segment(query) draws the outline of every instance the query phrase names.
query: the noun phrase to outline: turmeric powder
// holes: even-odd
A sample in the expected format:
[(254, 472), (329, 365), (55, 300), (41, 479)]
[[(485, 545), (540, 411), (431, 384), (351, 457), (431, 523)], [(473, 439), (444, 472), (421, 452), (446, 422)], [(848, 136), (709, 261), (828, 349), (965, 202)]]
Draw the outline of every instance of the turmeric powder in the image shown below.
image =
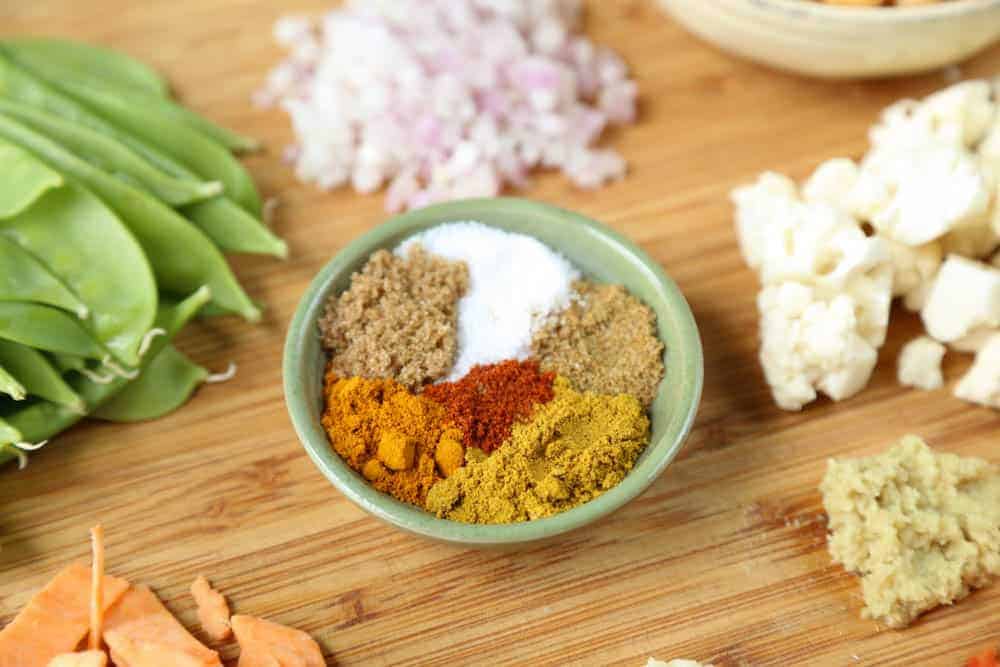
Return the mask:
[(464, 436), (461, 431), (447, 424), (445, 408), (426, 397), (412, 394), (400, 383), (390, 379), (338, 378), (331, 369), (325, 375), (325, 409), (321, 422), (332, 446), (348, 465), (362, 474), (372, 486), (401, 500), (422, 507), (428, 491), (434, 483), (454, 471), (456, 457), (460, 465), (465, 455), (460, 446)]

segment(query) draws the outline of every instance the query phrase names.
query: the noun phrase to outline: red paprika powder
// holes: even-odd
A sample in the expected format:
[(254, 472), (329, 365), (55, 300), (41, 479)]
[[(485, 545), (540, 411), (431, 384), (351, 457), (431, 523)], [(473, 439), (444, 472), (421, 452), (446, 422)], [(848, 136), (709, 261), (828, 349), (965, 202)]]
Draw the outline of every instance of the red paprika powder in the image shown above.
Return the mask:
[(552, 372), (542, 373), (536, 360), (523, 361), (509, 360), (500, 363), (476, 366), (465, 376), (458, 381), (427, 386), (423, 395), (445, 406), (449, 420), (464, 433), (464, 446), (479, 448), (488, 454), (498, 447), (510, 436), (513, 423), (530, 418), (536, 405), (551, 401), (554, 395), (553, 384), (556, 374)]

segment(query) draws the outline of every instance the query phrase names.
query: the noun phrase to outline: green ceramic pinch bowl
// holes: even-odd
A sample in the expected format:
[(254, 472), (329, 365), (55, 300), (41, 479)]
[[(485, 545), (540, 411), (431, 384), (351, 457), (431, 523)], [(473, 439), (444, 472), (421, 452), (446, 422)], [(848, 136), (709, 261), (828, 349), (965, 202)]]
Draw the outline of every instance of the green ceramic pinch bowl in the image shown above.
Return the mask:
[[(692, 426), (701, 395), (703, 380), (703, 355), (696, 323), (683, 295), (661, 267), (631, 242), (603, 225), (572, 212), (526, 200), (501, 198), (468, 200), (436, 205), (397, 216), (350, 243), (320, 271), (302, 298), (288, 331), (283, 362), (285, 397), (294, 428), (313, 462), (338, 490), (363, 509), (398, 528), (417, 535), (467, 547), (515, 547), (553, 537), (590, 524), (622, 507), (649, 487), (680, 450)], [(320, 422), (325, 354), (321, 347), (316, 323), (329, 297), (347, 289), (352, 274), (362, 268), (371, 253), (382, 248), (391, 249), (410, 236), (435, 225), (458, 221), (477, 221), (506, 230), (531, 235), (567, 257), (592, 281), (622, 284), (656, 312), (659, 338), (664, 342), (666, 374), (651, 409), (652, 429), (650, 444), (622, 483), (592, 501), (558, 515), (527, 522), (499, 525), (473, 525), (442, 519), (373, 489), (332, 450)]]

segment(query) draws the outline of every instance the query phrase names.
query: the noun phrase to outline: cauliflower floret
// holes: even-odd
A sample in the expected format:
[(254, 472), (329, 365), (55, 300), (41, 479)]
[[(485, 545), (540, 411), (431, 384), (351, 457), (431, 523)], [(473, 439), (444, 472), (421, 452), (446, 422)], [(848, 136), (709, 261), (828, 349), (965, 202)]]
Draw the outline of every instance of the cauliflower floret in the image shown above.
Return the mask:
[(903, 100), (885, 109), (879, 123), (872, 128), (869, 135), (872, 145), (878, 147), (890, 145), (901, 146), (911, 146), (924, 143), (929, 139), (955, 146), (973, 147), (983, 138), (997, 114), (996, 105), (991, 98), (992, 93), (990, 83), (983, 79), (958, 83), (933, 94), (921, 101)]
[(873, 149), (862, 163), (860, 175), (847, 201), (848, 209), (861, 220), (869, 221), (880, 234), (908, 245), (922, 245), (943, 236), (955, 227), (983, 224), (988, 220), (992, 190), (974, 155), (962, 147), (931, 142), (904, 149), (893, 147)]
[(808, 202), (822, 202), (841, 207), (845, 206), (849, 196), (855, 186), (860, 173), (858, 165), (852, 160), (848, 158), (835, 158), (820, 164), (802, 187), (802, 198)]
[(793, 183), (783, 176), (766, 172), (755, 184), (735, 189), (733, 196), (736, 207), (736, 226), (744, 256), (748, 264), (759, 271), (761, 282), (765, 285), (794, 281), (823, 286), (828, 289), (841, 289), (852, 279), (886, 263), (890, 257), (882, 239), (866, 236), (858, 223), (841, 208), (823, 201), (804, 202), (799, 199)]
[(772, 172), (764, 172), (755, 183), (739, 187), (732, 192), (731, 197), (736, 209), (736, 229), (741, 251), (746, 262), (752, 269), (757, 269), (762, 261), (763, 249), (768, 231), (776, 220), (788, 219), (791, 215), (790, 210), (794, 208), (798, 201), (798, 193), (795, 183), (783, 175)]
[(773, 220), (771, 227), (763, 233), (759, 268), (762, 284), (768, 285), (791, 280), (840, 290), (852, 279), (886, 263), (890, 257), (882, 239), (866, 236), (855, 220), (839, 209), (826, 203), (804, 203), (798, 202), (785, 208), (786, 217)]
[(921, 313), (927, 332), (938, 341), (948, 343), (955, 341), (980, 328), (1000, 326), (1000, 269), (952, 254), (946, 260), (937, 274)]
[(661, 661), (651, 657), (648, 660), (645, 667), (714, 667), (710, 664), (703, 664), (694, 660), (678, 659), (674, 659), (667, 662)]
[(993, 408), (1000, 408), (1000, 335), (994, 335), (989, 340), (979, 351), (971, 368), (961, 379), (955, 388), (954, 395), (963, 400)]
[(897, 376), (900, 384), (930, 391), (943, 386), (943, 377), (941, 365), (946, 349), (943, 345), (926, 336), (919, 336), (905, 345), (902, 349), (897, 362)]
[[(834, 400), (844, 399), (860, 391), (868, 382), (877, 360), (876, 347), (861, 334), (857, 313), (862, 309), (861, 303), (847, 292), (824, 298), (816, 288), (793, 282), (766, 287), (758, 296), (762, 340), (760, 359), (775, 402), (785, 410), (798, 410), (816, 398), (818, 388)], [(887, 281), (884, 290), (889, 293), (889, 286)]]
[[(919, 310), (923, 305), (915, 305), (922, 297), (938, 270), (942, 260), (942, 250), (939, 243), (933, 242), (919, 246), (909, 246), (890, 239), (882, 239), (888, 252), (890, 262), (893, 268), (893, 296), (904, 297), (904, 303), (912, 310)], [(917, 306), (911, 308), (911, 304)]]

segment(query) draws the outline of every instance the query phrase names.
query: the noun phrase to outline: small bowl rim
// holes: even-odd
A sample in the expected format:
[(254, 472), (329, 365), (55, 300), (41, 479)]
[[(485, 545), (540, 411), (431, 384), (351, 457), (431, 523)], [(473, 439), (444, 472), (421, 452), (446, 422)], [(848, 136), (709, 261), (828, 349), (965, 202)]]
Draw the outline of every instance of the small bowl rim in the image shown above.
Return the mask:
[(864, 23), (884, 23), (896, 21), (918, 21), (930, 19), (950, 19), (962, 17), (978, 12), (1000, 7), (1000, 0), (945, 0), (934, 4), (905, 6), (878, 6), (874, 7), (837, 5), (807, 0), (746, 0), (747, 4), (755, 5), (764, 11), (779, 11), (785, 14), (840, 20), (847, 19)]
[[(287, 331), (283, 355), (283, 386), (286, 405), (298, 439), (320, 472), (344, 495), (363, 510), (400, 529), (429, 538), (471, 547), (516, 545), (553, 537), (593, 523), (617, 510), (644, 492), (674, 459), (690, 433), (700, 405), (704, 379), (703, 350), (695, 319), (683, 294), (658, 263), (628, 239), (606, 226), (580, 214), (537, 201), (510, 197), (468, 199), (439, 204), (394, 216), (353, 240), (334, 255), (314, 277), (300, 299)], [(322, 428), (310, 417), (305, 382), (298, 382), (305, 362), (305, 336), (318, 336), (314, 327), (333, 282), (353, 262), (387, 246), (386, 242), (413, 227), (414, 234), (427, 216), (438, 218), (437, 224), (453, 221), (477, 219), (467, 211), (485, 208), (505, 209), (537, 218), (542, 225), (546, 218), (581, 224), (586, 231), (599, 236), (617, 250), (628, 254), (648, 275), (679, 321), (677, 336), (684, 350), (685, 369), (691, 373), (691, 389), (682, 395), (686, 400), (679, 406), (670, 406), (683, 411), (681, 425), (659, 460), (643, 463), (643, 475), (637, 475), (639, 464), (619, 484), (593, 500), (551, 517), (509, 524), (469, 524), (436, 517), (422, 509), (405, 504), (374, 489), (333, 452)], [(661, 445), (659, 440), (647, 446)]]

